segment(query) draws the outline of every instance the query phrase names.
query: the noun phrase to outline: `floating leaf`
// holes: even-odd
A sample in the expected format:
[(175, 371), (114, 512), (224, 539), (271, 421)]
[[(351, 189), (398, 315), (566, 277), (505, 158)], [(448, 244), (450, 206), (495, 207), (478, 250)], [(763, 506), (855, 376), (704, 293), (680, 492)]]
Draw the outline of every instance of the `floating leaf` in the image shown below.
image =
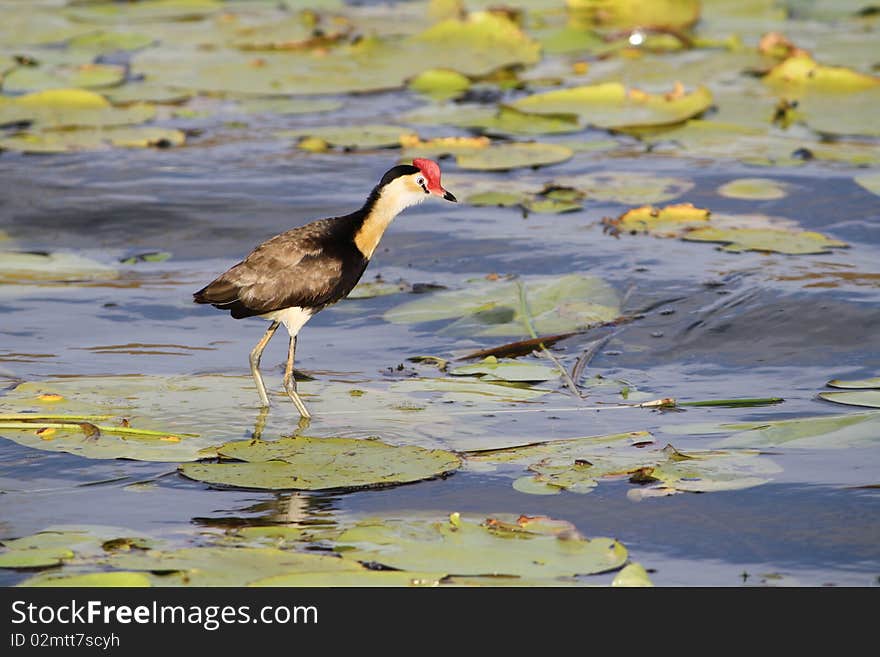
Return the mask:
[(148, 587), (152, 585), (149, 577), (142, 572), (118, 571), (102, 572), (80, 574), (40, 574), (24, 581), (18, 586), (31, 587), (97, 587), (101, 588), (118, 587)]
[(562, 200), (550, 198), (537, 198), (527, 200), (523, 206), (528, 212), (557, 214), (580, 211), (584, 207), (578, 202)]
[(484, 192), (468, 196), (465, 200), (466, 203), (477, 206), (487, 206), (508, 207), (521, 205), (525, 199), (524, 195), (504, 192)]
[(465, 128), (477, 129), (491, 134), (510, 135), (530, 135), (553, 134), (577, 132), (583, 130), (575, 114), (554, 114), (525, 112), (507, 105), (497, 107), (488, 107), (481, 105), (447, 104), (430, 106), (416, 110), (405, 115), (403, 119), (409, 123), (432, 125), (450, 125)]
[(74, 553), (67, 548), (49, 548), (11, 549), (0, 553), (0, 568), (45, 568), (59, 565), (66, 559), (73, 558)]
[(247, 462), (213, 464), (193, 463), (180, 466), (180, 472), (186, 477), (207, 483), (247, 488), (315, 490), (370, 487), (411, 482), (447, 474), (459, 468), (461, 462), (455, 454), (441, 450), (429, 450), (414, 446), (394, 446), (375, 440), (364, 440), (344, 438), (313, 438), (298, 436), (270, 442), (260, 441), (242, 441), (223, 444), (216, 450), (220, 456)]
[(196, 547), (165, 551), (153, 550), (114, 554), (103, 562), (108, 566), (117, 570), (162, 573), (166, 574), (161, 583), (168, 585), (213, 586), (244, 586), (261, 579), (293, 572), (326, 572), (359, 570), (361, 565), (324, 554), (312, 553), (301, 553), (267, 547)]
[(223, 3), (213, 0), (142, 0), (136, 3), (84, 3), (84, 6), (77, 6), (71, 15), (84, 22), (103, 22), (112, 23), (165, 21), (170, 20), (185, 21), (199, 19), (207, 15), (223, 9)]
[(512, 106), (517, 109), (532, 113), (571, 114), (576, 115), (585, 123), (599, 128), (612, 129), (632, 128), (677, 124), (701, 114), (711, 106), (713, 101), (711, 92), (706, 87), (700, 87), (687, 94), (680, 88), (664, 95), (650, 94), (637, 89), (627, 90), (621, 83), (610, 82), (539, 93), (515, 101)]
[(477, 363), (470, 365), (460, 366), (450, 370), (450, 374), (456, 376), (480, 376), (485, 380), (522, 381), (544, 381), (559, 378), (559, 370), (547, 366), (513, 360), (498, 360), (495, 356), (490, 356)]
[(621, 544), (610, 538), (585, 539), (575, 536), (560, 537), (535, 533), (523, 533), (514, 538), (493, 531), (492, 525), (461, 517), (456, 525), (444, 520), (405, 520), (389, 519), (363, 520), (340, 535), (337, 549), (346, 560), (377, 562), (393, 568), (421, 572), (443, 572), (459, 575), (511, 575), (523, 578), (551, 578), (604, 572), (618, 568), (625, 563), (627, 552)]
[(880, 195), (880, 173), (873, 174), (867, 174), (854, 177), (854, 181), (863, 188), (875, 194)]
[(876, 408), (880, 408), (880, 390), (865, 390), (861, 391), (841, 392), (825, 392), (819, 393), (819, 397), (827, 401), (843, 404)]
[(296, 98), (286, 97), (274, 98), (260, 98), (246, 99), (239, 101), (237, 106), (239, 110), (248, 113), (260, 113), (284, 115), (294, 115), (314, 113), (325, 113), (341, 109), (344, 105), (341, 101), (326, 99)]
[(856, 380), (841, 380), (835, 379), (828, 381), (826, 385), (836, 388), (855, 389), (863, 389), (880, 388), (880, 377), (873, 377), (871, 378)]
[(674, 425), (664, 429), (665, 433), (692, 435), (715, 434), (734, 434), (716, 443), (720, 447), (737, 447), (758, 448), (784, 446), (792, 448), (841, 448), (873, 446), (880, 438), (880, 412), (866, 412), (843, 415), (819, 416), (762, 422)]
[(573, 151), (567, 147), (548, 143), (529, 142), (527, 143), (510, 143), (494, 144), (486, 148), (458, 154), (455, 159), (459, 167), (463, 169), (494, 171), (502, 171), (524, 167), (539, 167), (566, 161), (573, 156)]
[(705, 226), (709, 220), (710, 210), (698, 208), (689, 203), (682, 203), (658, 208), (651, 206), (643, 206), (629, 210), (615, 219), (604, 218), (601, 223), (615, 234), (622, 233), (639, 233), (643, 232), (665, 237), (672, 237), (681, 235), (689, 229), (694, 227)]
[(827, 253), (832, 248), (844, 248), (848, 246), (846, 243), (829, 238), (819, 232), (807, 231), (794, 232), (782, 230), (739, 228), (722, 229), (710, 227), (696, 229), (685, 234), (683, 240), (717, 242), (724, 244), (722, 250), (732, 252), (752, 251), (773, 252), (787, 254), (808, 254)]
[(572, 20), (576, 25), (585, 27), (592, 26), (608, 28), (635, 28), (648, 25), (656, 27), (681, 28), (690, 27), (699, 20), (701, 3), (697, 0), (653, 0), (649, 3), (637, 0), (565, 0)]
[(541, 442), (484, 450), (472, 450), (466, 453), (467, 462), (496, 463), (519, 463), (523, 464), (534, 463), (551, 457), (574, 460), (581, 454), (589, 450), (601, 450), (609, 446), (629, 447), (653, 442), (653, 437), (647, 430), (630, 432)]
[(85, 64), (76, 66), (65, 65), (47, 69), (43, 66), (31, 67), (18, 67), (3, 77), (3, 91), (8, 92), (18, 92), (76, 88), (87, 89), (93, 89), (116, 86), (122, 83), (125, 77), (125, 67), (106, 64)]
[(640, 563), (630, 563), (615, 575), (611, 585), (614, 587), (652, 587), (653, 585), (645, 568)]
[(151, 44), (155, 41), (151, 35), (133, 32), (102, 31), (102, 30), (75, 37), (68, 42), (68, 47), (72, 49), (104, 54), (119, 51), (127, 51), (138, 50)]
[(744, 178), (731, 181), (718, 188), (718, 194), (730, 198), (758, 200), (773, 200), (783, 198), (787, 195), (786, 185), (775, 180), (762, 178)]
[(411, 130), (398, 126), (374, 124), (376, 125), (358, 125), (347, 127), (318, 127), (284, 131), (276, 134), (280, 137), (293, 137), (302, 138), (307, 137), (320, 139), (334, 146), (350, 149), (369, 149), (398, 147), (402, 137), (408, 137), (417, 136)]
[(880, 78), (862, 73), (843, 67), (818, 64), (807, 52), (801, 51), (784, 60), (771, 69), (763, 79), (765, 83), (778, 90), (789, 93), (818, 92), (840, 92), (864, 90), (880, 85)]
[(634, 172), (602, 171), (604, 172), (569, 176), (561, 176), (554, 179), (554, 185), (574, 188), (583, 192), (589, 198), (595, 200), (633, 205), (665, 202), (681, 196), (693, 188), (694, 183), (684, 179)]
[(20, 133), (5, 137), (0, 137), (0, 149), (34, 153), (60, 153), (65, 152), (102, 150), (115, 147), (122, 148), (143, 148), (158, 147), (162, 148), (182, 145), (186, 138), (184, 133), (178, 130), (154, 127), (121, 127), (117, 128), (88, 129), (84, 128), (70, 130), (48, 131), (37, 133)]
[(598, 278), (573, 274), (560, 277), (535, 277), (522, 280), (530, 318), (522, 315), (522, 300), (518, 281), (493, 281), (481, 283), (462, 290), (438, 292), (400, 305), (387, 311), (384, 316), (388, 322), (405, 324), (460, 318), (442, 330), (453, 335), (482, 336), (523, 336), (529, 333), (526, 323), (529, 318), (538, 334), (555, 334), (578, 330), (613, 320), (621, 315), (619, 298), (613, 288)]
[(367, 587), (385, 586), (400, 587), (414, 587), (439, 586), (445, 577), (445, 573), (378, 570), (363, 568), (359, 570), (313, 573), (297, 573), (278, 575), (254, 581), (248, 586), (265, 587)]
[(470, 79), (456, 71), (445, 69), (430, 69), (420, 73), (410, 81), (409, 87), (413, 90), (439, 100), (444, 100), (458, 96), (470, 87)]
[(0, 282), (9, 284), (88, 281), (116, 279), (119, 274), (114, 268), (94, 260), (75, 254), (62, 252), (49, 254), (22, 252), (0, 252)]
[(80, 127), (115, 126), (141, 123), (153, 118), (157, 112), (152, 105), (138, 104), (123, 108), (114, 107), (101, 95), (83, 89), (52, 89), (10, 98), (0, 96), (0, 125), (27, 122), (33, 122), (42, 127)]

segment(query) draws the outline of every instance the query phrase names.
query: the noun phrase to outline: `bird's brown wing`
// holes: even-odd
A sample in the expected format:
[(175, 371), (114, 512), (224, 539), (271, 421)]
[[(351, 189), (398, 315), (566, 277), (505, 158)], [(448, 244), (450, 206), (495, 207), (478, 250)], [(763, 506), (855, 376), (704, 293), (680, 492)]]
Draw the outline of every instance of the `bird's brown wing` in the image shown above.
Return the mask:
[(344, 249), (333, 246), (333, 240), (327, 238), (335, 232), (332, 219), (318, 221), (283, 233), (261, 244), (242, 261), (231, 268), (194, 295), (194, 302), (209, 304), (224, 310), (229, 310), (234, 318), (248, 317), (296, 306), (318, 309), (337, 300), (352, 288), (346, 289), (347, 270)]

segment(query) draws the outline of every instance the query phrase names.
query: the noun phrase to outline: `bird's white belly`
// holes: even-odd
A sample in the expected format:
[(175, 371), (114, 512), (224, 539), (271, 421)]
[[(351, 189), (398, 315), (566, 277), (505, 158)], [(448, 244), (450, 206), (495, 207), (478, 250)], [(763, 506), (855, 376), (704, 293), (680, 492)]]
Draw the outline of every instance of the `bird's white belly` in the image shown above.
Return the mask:
[(277, 321), (283, 323), (291, 336), (296, 336), (302, 327), (314, 314), (311, 310), (300, 307), (291, 307), (282, 310), (274, 311), (261, 315), (262, 318), (272, 321)]

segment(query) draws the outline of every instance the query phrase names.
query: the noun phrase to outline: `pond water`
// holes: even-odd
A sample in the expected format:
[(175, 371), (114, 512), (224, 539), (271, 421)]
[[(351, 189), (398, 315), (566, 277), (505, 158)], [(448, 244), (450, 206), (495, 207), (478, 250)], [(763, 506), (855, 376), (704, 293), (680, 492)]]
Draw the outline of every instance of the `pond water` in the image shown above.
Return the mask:
[[(233, 321), (227, 314), (191, 303), (191, 294), (274, 234), (314, 219), (354, 211), (381, 175), (402, 156), (395, 148), (311, 153), (275, 136), (276, 131), (320, 125), (390, 123), (425, 100), (408, 90), (336, 96), (345, 106), (329, 113), (300, 115), (215, 113), (217, 99), (190, 100), (205, 116), (166, 116), (161, 125), (190, 130), (185, 146), (156, 149), (120, 149), (39, 155), (0, 151), (0, 230), (7, 234), (6, 251), (75, 254), (115, 270), (113, 277), (69, 276), (63, 281), (6, 274), (0, 258), (0, 413), (31, 411), (14, 389), (23, 382), (69, 385), (70, 394), (112, 398), (121, 380), (204, 382), (189, 402), (180, 390), (154, 394), (142, 415), (175, 432), (195, 427), (209, 445), (250, 438), (262, 420), (264, 441), (291, 435), (379, 437), (386, 442), (462, 451), (647, 430), (658, 448), (671, 443), (679, 451), (752, 448), (775, 466), (759, 486), (638, 498), (645, 486), (620, 476), (601, 479), (593, 491), (535, 495), (513, 488), (525, 467), (466, 468), (445, 477), (395, 487), (348, 491), (270, 491), (215, 488), (179, 475), (176, 463), (79, 456), (48, 440), (37, 449), (14, 430), (0, 432), (0, 540), (24, 536), (58, 525), (107, 525), (163, 539), (177, 546), (198, 545), (207, 536), (251, 525), (343, 527), (361, 518), (460, 513), (476, 519), (502, 513), (548, 516), (572, 523), (582, 535), (616, 537), (657, 585), (718, 586), (769, 584), (871, 586), (880, 574), (880, 506), (878, 496), (880, 423), (873, 415), (857, 437), (815, 427), (819, 417), (873, 413), (871, 408), (835, 404), (817, 397), (830, 379), (859, 380), (880, 375), (880, 198), (853, 179), (878, 170), (855, 163), (817, 159), (760, 166), (744, 159), (653, 149), (631, 136), (615, 135), (613, 148), (581, 152), (553, 166), (474, 174), (443, 158), (444, 184), (462, 203), (425, 203), (400, 215), (385, 236), (364, 277), (461, 290), (500, 277), (597, 276), (615, 288), (633, 321), (584, 330), (555, 343), (550, 352), (569, 370), (595, 341), (606, 336), (579, 379), (586, 397), (576, 400), (561, 378), (534, 385), (551, 393), (528, 400), (489, 399), (422, 383), (437, 377), (460, 380), (412, 357), (431, 355), (451, 360), (471, 352), (530, 336), (460, 334), (445, 321), (389, 322), (387, 311), (435, 292), (347, 299), (317, 315), (300, 333), (296, 366), (308, 378), (299, 385), (315, 417), (306, 430), (280, 387), (287, 340), (277, 336), (263, 355), (263, 370), (274, 404), (264, 419), (249, 379), (247, 354), (267, 327), (260, 319)], [(850, 246), (807, 255), (721, 250), (719, 244), (608, 232), (600, 222), (638, 205), (688, 202), (719, 215), (761, 215), (844, 242)], [(455, 186), (476, 179), (529, 186), (620, 171), (625, 191), (637, 180), (675, 179), (688, 184), (665, 200), (642, 191), (624, 199), (593, 190), (576, 211), (559, 214), (525, 213), (518, 208), (471, 205)], [(617, 406), (664, 398), (686, 401), (774, 397), (785, 401), (764, 406), (649, 408)], [(744, 178), (771, 179), (785, 191), (776, 198), (731, 198), (718, 192), (724, 184)], [(766, 422), (811, 417), (799, 435), (776, 440), (721, 425)], [(556, 143), (609, 139), (607, 132), (591, 130), (540, 139)], [(0, 585), (17, 585), (35, 572), (0, 568)], [(417, 129), (423, 138), (468, 132), (434, 126)], [(401, 394), (419, 410), (403, 411), (381, 395)], [(162, 261), (127, 261), (131, 256), (156, 252), (171, 254)], [(540, 67), (568, 65), (571, 55), (547, 56)], [(381, 401), (359, 407), (351, 389)], [(581, 579), (582, 583), (611, 583), (608, 573)], [(538, 352), (519, 360), (554, 366)], [(229, 376), (237, 393), (213, 384)], [(791, 21), (807, 33), (815, 23)]]

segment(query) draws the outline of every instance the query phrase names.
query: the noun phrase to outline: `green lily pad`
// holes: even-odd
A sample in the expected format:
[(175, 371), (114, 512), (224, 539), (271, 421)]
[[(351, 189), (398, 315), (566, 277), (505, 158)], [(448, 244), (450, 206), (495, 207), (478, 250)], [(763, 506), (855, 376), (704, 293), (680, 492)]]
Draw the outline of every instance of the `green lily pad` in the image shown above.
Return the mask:
[(261, 579), (293, 572), (326, 572), (359, 570), (361, 565), (331, 556), (314, 553), (301, 553), (267, 547), (198, 547), (164, 551), (154, 550), (111, 555), (101, 564), (117, 570), (166, 574), (159, 583), (170, 585), (209, 586), (244, 586)]
[(578, 132), (583, 129), (575, 114), (543, 114), (527, 112), (508, 105), (502, 105), (496, 108), (482, 105), (447, 104), (445, 105), (433, 105), (415, 110), (404, 115), (404, 120), (409, 123), (428, 125), (450, 125), (463, 128), (477, 129), (486, 133), (504, 135), (534, 135)]
[(787, 195), (786, 185), (775, 180), (763, 178), (744, 178), (731, 181), (718, 188), (718, 194), (730, 198), (758, 200), (773, 200), (783, 198)]
[(484, 450), (472, 450), (465, 453), (467, 462), (486, 463), (491, 464), (508, 463), (529, 464), (552, 458), (575, 460), (586, 451), (602, 451), (609, 447), (614, 448), (616, 453), (620, 449), (653, 442), (653, 437), (647, 430), (630, 432), (532, 443)]
[(520, 381), (545, 381), (555, 379), (560, 376), (559, 371), (555, 368), (533, 363), (522, 362), (514, 359), (499, 360), (492, 355), (475, 364), (460, 366), (450, 370), (450, 374), (456, 376), (480, 376), (485, 380)]
[(627, 559), (627, 551), (619, 542), (608, 538), (585, 539), (578, 536), (559, 536), (526, 532), (511, 536), (505, 532), (497, 533), (490, 523), (458, 517), (454, 523), (450, 520), (385, 519), (363, 520), (340, 535), (337, 549), (345, 560), (377, 562), (393, 568), (417, 572), (444, 572), (457, 575), (510, 575), (525, 578), (550, 578), (606, 572), (621, 567)]
[(42, 66), (32, 67), (18, 67), (3, 77), (3, 91), (8, 92), (33, 92), (54, 89), (67, 89), (71, 88), (92, 89), (115, 86), (121, 84), (125, 77), (125, 68), (121, 66), (105, 64), (86, 64), (77, 66), (65, 65), (48, 68)]
[(144, 148), (157, 147), (164, 148), (182, 145), (186, 139), (185, 133), (179, 130), (154, 127), (115, 127), (94, 129), (84, 128), (68, 130), (17, 133), (7, 137), (0, 137), (0, 149), (32, 153), (56, 153), (101, 150), (112, 148)]
[(466, 203), (477, 206), (485, 206), (508, 207), (521, 205), (527, 198), (520, 194), (509, 193), (505, 192), (483, 192), (468, 196), (465, 200)]
[(653, 587), (653, 584), (645, 568), (640, 563), (630, 563), (624, 567), (621, 571), (616, 574), (612, 582), (612, 587)]
[(576, 25), (586, 27), (593, 26), (605, 28), (634, 28), (646, 25), (673, 28), (688, 28), (699, 20), (701, 4), (698, 0), (653, 0), (649, 4), (638, 0), (567, 0), (566, 4), (570, 11), (571, 19)]
[(111, 571), (80, 574), (40, 574), (26, 580), (18, 585), (25, 587), (97, 587), (101, 588), (118, 587), (148, 587), (152, 585), (150, 578), (142, 572)]
[[(844, 94), (811, 93), (798, 101), (798, 111), (808, 127), (824, 135), (835, 137), (865, 136), (876, 137), (880, 136), (880, 119), (877, 112), (871, 110), (880, 102), (880, 86), (875, 86), (862, 91)], [(844, 122), (841, 117), (847, 117)]]
[(11, 549), (0, 553), (0, 568), (45, 568), (60, 565), (63, 561), (74, 557), (74, 553), (68, 549), (55, 547), (49, 548)]
[(314, 113), (324, 113), (338, 110), (344, 105), (341, 101), (326, 99), (296, 98), (287, 97), (275, 98), (261, 98), (245, 99), (238, 102), (238, 108), (242, 111), (248, 113), (260, 113), (284, 115), (294, 115)]
[(867, 174), (854, 177), (854, 181), (863, 188), (875, 194), (880, 195), (880, 173), (873, 174)]
[[(411, 393), (424, 392), (443, 392), (440, 402), (457, 401), (490, 403), (491, 402), (516, 402), (531, 401), (549, 394), (552, 390), (532, 387), (522, 383), (512, 383), (496, 380), (475, 380), (464, 378), (411, 378), (393, 383), (390, 389), (394, 391)], [(424, 407), (414, 406), (408, 409), (413, 412), (424, 410)]]
[(75, 18), (84, 22), (111, 23), (169, 21), (186, 21), (198, 19), (223, 9), (223, 3), (213, 0), (140, 0), (139, 2), (119, 4), (113, 3), (86, 3), (82, 6), (78, 6), (71, 13)]
[(732, 434), (716, 443), (721, 448), (733, 447), (760, 448), (782, 446), (793, 448), (826, 449), (873, 446), (880, 440), (880, 412), (866, 412), (842, 415), (820, 416), (761, 422), (675, 425), (663, 429), (665, 433), (690, 435), (715, 434)]
[[(573, 274), (560, 277), (537, 277), (516, 281), (490, 281), (477, 284), (463, 290), (441, 291), (400, 305), (386, 312), (383, 318), (392, 323), (406, 324), (453, 319), (458, 319), (444, 328), (441, 332), (455, 335), (480, 336), (524, 336), (529, 334), (526, 322), (530, 319), (536, 333), (546, 335), (575, 331), (616, 319), (621, 314), (619, 297), (612, 287), (598, 278)], [(527, 302), (529, 317), (523, 316), (522, 296)], [(524, 291), (521, 296), (521, 283)]]
[(859, 406), (876, 408), (880, 408), (880, 390), (863, 390), (859, 391), (839, 392), (823, 392), (818, 395), (821, 399), (836, 403)]
[(275, 441), (243, 441), (227, 443), (217, 448), (218, 456), (246, 462), (213, 464), (193, 463), (180, 465), (179, 471), (186, 477), (211, 484), (246, 488), (314, 490), (373, 487), (412, 482), (447, 474), (459, 468), (461, 463), (457, 455), (447, 451), (426, 449), (414, 446), (392, 446), (374, 439), (316, 438), (299, 436)]
[(578, 202), (549, 198), (536, 198), (527, 200), (524, 204), (523, 207), (530, 212), (540, 213), (559, 214), (579, 211), (584, 207)]
[(785, 59), (768, 72), (763, 78), (764, 82), (775, 89), (786, 93), (798, 95), (808, 92), (829, 92), (834, 93), (858, 91), (875, 87), (880, 84), (880, 77), (865, 74), (843, 67), (822, 65), (815, 61), (809, 54), (802, 52)]
[(252, 582), (249, 586), (262, 587), (368, 587), (382, 586), (401, 587), (414, 587), (439, 586), (446, 576), (444, 573), (377, 570), (363, 568), (359, 570), (313, 573), (296, 573), (273, 576)]
[(648, 233), (656, 236), (667, 237), (681, 236), (689, 230), (696, 227), (705, 226), (709, 220), (710, 214), (708, 210), (694, 207), (691, 203), (682, 203), (658, 208), (651, 206), (643, 206), (629, 210), (616, 218), (603, 218), (602, 225), (616, 235), (622, 233)]
[(739, 228), (722, 229), (710, 227), (696, 229), (685, 234), (682, 238), (689, 241), (701, 241), (724, 243), (722, 250), (732, 252), (755, 251), (789, 254), (809, 254), (828, 253), (831, 248), (846, 248), (849, 244), (828, 237), (820, 233), (812, 231), (803, 231), (795, 232), (782, 230)]
[(470, 87), (470, 79), (454, 70), (442, 69), (430, 69), (420, 73), (411, 80), (409, 84), (410, 89), (438, 100), (444, 100), (458, 96)]
[(463, 169), (494, 171), (504, 171), (524, 167), (539, 167), (566, 161), (573, 156), (573, 151), (567, 147), (548, 143), (529, 142), (527, 143), (510, 143), (494, 144), (486, 148), (475, 150), (471, 152), (458, 154), (456, 158), (457, 165)]
[(0, 125), (27, 122), (33, 122), (42, 128), (77, 127), (104, 127), (136, 124), (152, 119), (156, 112), (155, 107), (144, 104), (136, 104), (122, 108), (113, 106), (102, 96), (93, 92), (81, 89), (52, 89), (9, 98), (0, 96)]
[(68, 42), (68, 47), (72, 49), (104, 54), (119, 51), (129, 51), (138, 50), (154, 43), (154, 38), (150, 35), (134, 32), (122, 32), (101, 30), (75, 37)]
[(115, 269), (98, 261), (71, 253), (58, 252), (49, 254), (21, 252), (0, 252), (0, 283), (12, 284), (45, 283), (110, 280), (118, 278), (119, 272)]
[(856, 380), (843, 380), (835, 379), (828, 381), (826, 385), (836, 388), (853, 389), (863, 389), (880, 388), (880, 377), (873, 377), (871, 378)]
[(693, 188), (694, 182), (683, 179), (635, 172), (604, 171), (600, 173), (556, 177), (553, 181), (555, 185), (573, 188), (582, 191), (590, 199), (601, 201), (635, 205), (666, 202), (681, 196)]
[(675, 91), (665, 95), (650, 94), (634, 89), (627, 90), (622, 84), (615, 82), (599, 84), (538, 93), (515, 101), (512, 106), (517, 109), (532, 113), (571, 114), (577, 115), (583, 123), (600, 128), (611, 129), (633, 128), (677, 124), (702, 114), (713, 104), (712, 93), (706, 87), (700, 87), (689, 93)]
[(315, 138), (320, 139), (334, 146), (350, 149), (370, 149), (400, 147), (401, 138), (416, 135), (411, 130), (397, 126), (376, 124), (345, 127), (319, 127), (285, 131), (277, 133), (278, 137)]

